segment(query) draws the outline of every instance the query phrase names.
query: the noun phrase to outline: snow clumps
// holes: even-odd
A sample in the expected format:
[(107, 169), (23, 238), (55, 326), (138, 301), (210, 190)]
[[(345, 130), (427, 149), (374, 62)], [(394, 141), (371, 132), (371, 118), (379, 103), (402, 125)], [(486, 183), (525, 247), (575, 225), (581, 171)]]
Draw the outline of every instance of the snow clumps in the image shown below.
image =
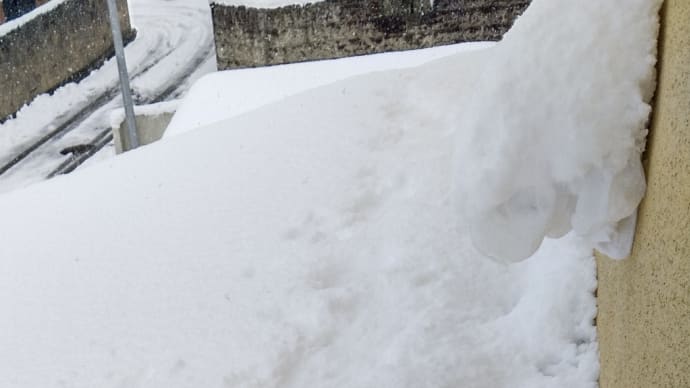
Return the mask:
[(463, 104), (455, 158), (456, 197), (470, 225), (472, 238), (477, 248), (491, 257), (511, 261), (525, 259), (535, 252), (545, 237), (560, 237), (572, 230), (610, 257), (623, 258), (628, 255), (634, 230), (636, 210), (645, 190), (645, 179), (640, 160), (647, 132), (646, 125), (651, 109), (649, 105), (655, 86), (656, 39), (659, 23), (657, 14), (662, 0), (588, 1), (554, 0), (535, 0), (501, 42), (491, 49), (490, 57)]

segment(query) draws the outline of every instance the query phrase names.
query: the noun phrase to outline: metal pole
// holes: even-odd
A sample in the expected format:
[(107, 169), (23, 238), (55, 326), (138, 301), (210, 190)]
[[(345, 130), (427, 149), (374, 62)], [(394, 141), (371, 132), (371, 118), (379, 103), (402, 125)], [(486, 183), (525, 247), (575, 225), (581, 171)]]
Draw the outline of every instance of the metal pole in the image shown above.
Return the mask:
[(139, 146), (139, 141), (137, 133), (131, 92), (126, 64), (121, 28), (115, 0), (107, 0), (111, 27), (116, 57), (119, 73), (122, 95), (125, 112), (128, 131), (128, 142), (131, 150)]

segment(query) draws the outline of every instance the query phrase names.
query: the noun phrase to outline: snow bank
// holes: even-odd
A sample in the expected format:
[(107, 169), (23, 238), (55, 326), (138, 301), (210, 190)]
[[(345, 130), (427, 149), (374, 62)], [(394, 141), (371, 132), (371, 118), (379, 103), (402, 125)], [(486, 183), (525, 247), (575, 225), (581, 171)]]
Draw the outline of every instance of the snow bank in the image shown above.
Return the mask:
[(302, 63), (218, 72), (207, 75), (194, 84), (181, 104), (166, 131), (165, 137), (179, 134), (239, 115), (310, 89), (325, 85), (357, 75), (380, 71), (413, 67), (457, 53), (491, 47), (494, 42), (476, 42), (436, 47), (431, 49), (415, 50)]
[[(454, 55), (416, 68), (366, 75), (315, 88), (264, 106), (183, 135), (176, 136), (47, 183), (0, 196), (0, 307), (0, 387), (181, 387), (196, 386), (281, 387), (596, 387), (598, 372), (594, 291), (596, 284), (591, 241), (603, 247), (621, 240), (614, 233), (635, 208), (644, 188), (639, 165), (651, 92), (657, 1), (630, 0), (622, 4), (536, 0), (505, 40), (493, 48)], [(502, 264), (487, 260), (475, 249), (470, 237), (485, 252), (509, 260), (537, 251), (530, 261)], [(462, 207), (470, 227), (458, 223), (456, 200)], [(563, 235), (571, 229), (589, 241), (570, 234), (556, 241), (542, 237)]]
[(645, 192), (645, 182), (640, 160), (654, 86), (654, 71), (660, 0), (629, 0), (622, 2), (590, 2), (563, 0), (535, 0), (502, 41), (494, 47), (470, 95), (459, 94), (455, 175), (458, 199), (471, 226), (473, 240), (482, 251), (493, 257), (512, 260), (527, 258), (537, 249), (545, 236), (560, 237), (572, 229), (610, 257), (625, 258), (629, 252), (637, 206)]
[(457, 90), (473, 81), (490, 51), (482, 50), (451, 57), (419, 68), (367, 75), (320, 87), (205, 128), (162, 141), (40, 185), (0, 196), (0, 307), (0, 387), (241, 387), (418, 388), (455, 387), (594, 388), (598, 373), (596, 332), (592, 324), (596, 309), (592, 292), (596, 285), (591, 249), (574, 236), (545, 243), (531, 261), (506, 266), (486, 259), (475, 250), (466, 232), (457, 233), (451, 178)]
[(243, 6), (255, 8), (263, 8), (265, 9), (278, 8), (291, 5), (304, 5), (310, 3), (315, 3), (323, 0), (209, 0), (209, 4), (217, 4), (227, 6)]

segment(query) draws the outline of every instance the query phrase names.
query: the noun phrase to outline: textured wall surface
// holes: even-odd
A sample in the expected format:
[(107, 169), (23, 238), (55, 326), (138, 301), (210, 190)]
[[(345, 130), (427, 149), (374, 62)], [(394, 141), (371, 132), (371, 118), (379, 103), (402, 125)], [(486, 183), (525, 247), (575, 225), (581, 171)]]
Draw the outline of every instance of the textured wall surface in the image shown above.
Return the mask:
[(690, 387), (690, 0), (666, 0), (662, 13), (662, 28), (660, 38), (659, 82), (645, 160), (648, 183), (647, 194), (640, 207), (636, 238), (631, 257), (623, 261), (613, 261), (598, 255), (599, 285), (598, 297), (599, 309), (598, 323), (601, 361), (601, 388), (681, 388)]
[(300, 6), (290, 6), (274, 9), (259, 9), (212, 4), (213, 22), (219, 69), (250, 67), (350, 56), (381, 52), (421, 48), (470, 41), (499, 40), (529, 4), (531, 0), (436, 0), (433, 9), (427, 0), (327, 0), (322, 2)]
[[(24, 25), (0, 36), (0, 120), (12, 114), (39, 94), (51, 91), (64, 83), (79, 77), (113, 53), (112, 39), (105, 0), (68, 0), (50, 12), (38, 15)], [(127, 40), (131, 40), (135, 34), (130, 25), (126, 0), (117, 0), (123, 31)]]
[[(4, 8), (2, 6), (3, 1), (1, 0), (0, 1), (0, 24), (4, 22), (5, 22)], [(37, 7), (42, 5), (52, 0), (35, 0), (36, 5)]]

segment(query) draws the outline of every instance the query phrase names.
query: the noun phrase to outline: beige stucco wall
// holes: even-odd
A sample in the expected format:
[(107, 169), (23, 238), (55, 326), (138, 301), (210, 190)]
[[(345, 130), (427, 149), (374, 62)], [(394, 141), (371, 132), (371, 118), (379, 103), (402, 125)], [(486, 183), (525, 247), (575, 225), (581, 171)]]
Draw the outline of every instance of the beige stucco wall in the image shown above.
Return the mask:
[(690, 0), (666, 0), (662, 12), (662, 28), (660, 34), (659, 82), (645, 160), (648, 182), (647, 194), (640, 207), (636, 238), (631, 257), (622, 261), (613, 261), (598, 255), (599, 286), (598, 295), (599, 311), (598, 322), (601, 362), (601, 388), (653, 388), (666, 387), (683, 388), (690, 387)]

